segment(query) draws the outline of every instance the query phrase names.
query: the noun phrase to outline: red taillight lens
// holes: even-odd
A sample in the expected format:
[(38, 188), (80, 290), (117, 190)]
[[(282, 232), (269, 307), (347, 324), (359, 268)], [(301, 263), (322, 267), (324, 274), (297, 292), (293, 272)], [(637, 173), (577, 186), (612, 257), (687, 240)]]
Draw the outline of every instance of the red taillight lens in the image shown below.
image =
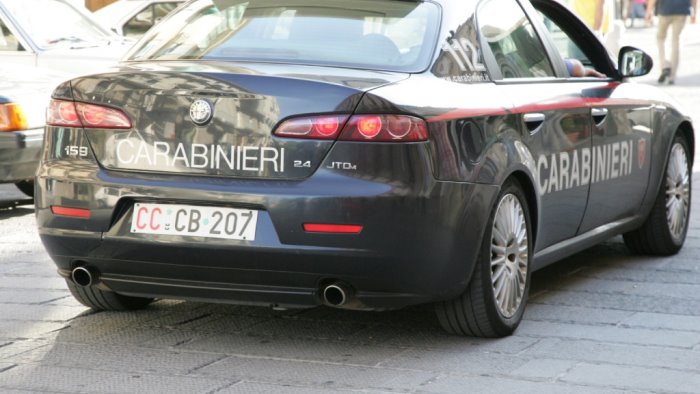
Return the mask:
[(90, 218), (91, 214), (90, 210), (86, 209), (66, 207), (60, 206), (51, 206), (51, 210), (52, 214), (59, 216), (63, 216), (75, 218), (88, 219)]
[(69, 124), (76, 124), (80, 125), (79, 119), (76, 110), (74, 103), (70, 102), (58, 102), (58, 112), (60, 119)]
[(280, 137), (335, 140), (342, 126), (348, 119), (348, 115), (330, 115), (328, 116), (317, 116), (289, 119), (285, 121), (275, 130), (274, 134)]
[(340, 140), (351, 141), (394, 142), (411, 142), (426, 141), (428, 138), (427, 126), (424, 120), (416, 117), (404, 115), (356, 115), (351, 117), (340, 136)]
[(363, 227), (362, 225), (329, 224), (315, 223), (304, 223), (303, 226), (304, 231), (314, 233), (342, 234), (358, 234), (362, 231)]
[(356, 118), (356, 127), (359, 132), (364, 138), (369, 139), (375, 138), (381, 131), (383, 125), (382, 120), (380, 116), (362, 116)]
[(47, 125), (56, 126), (93, 128), (118, 129), (128, 129), (132, 126), (129, 118), (121, 111), (117, 109), (85, 103), (57, 100), (51, 100), (47, 113)]

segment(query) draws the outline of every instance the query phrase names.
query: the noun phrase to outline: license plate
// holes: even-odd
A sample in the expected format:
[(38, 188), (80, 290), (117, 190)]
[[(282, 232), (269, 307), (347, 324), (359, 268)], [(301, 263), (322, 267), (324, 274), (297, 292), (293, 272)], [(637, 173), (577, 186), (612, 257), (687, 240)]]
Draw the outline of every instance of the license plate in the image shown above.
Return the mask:
[(131, 228), (131, 233), (191, 236), (250, 241), (255, 240), (258, 211), (243, 209), (168, 204), (136, 203), (134, 207)]

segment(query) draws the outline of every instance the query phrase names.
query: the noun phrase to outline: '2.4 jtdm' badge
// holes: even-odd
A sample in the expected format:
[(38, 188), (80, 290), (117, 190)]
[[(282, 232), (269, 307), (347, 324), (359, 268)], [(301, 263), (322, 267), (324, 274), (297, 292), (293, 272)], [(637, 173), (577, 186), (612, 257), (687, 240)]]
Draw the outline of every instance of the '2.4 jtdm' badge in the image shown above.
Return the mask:
[(203, 99), (198, 99), (192, 103), (189, 111), (190, 117), (194, 123), (201, 126), (206, 124), (212, 119), (213, 111), (212, 105), (207, 101)]

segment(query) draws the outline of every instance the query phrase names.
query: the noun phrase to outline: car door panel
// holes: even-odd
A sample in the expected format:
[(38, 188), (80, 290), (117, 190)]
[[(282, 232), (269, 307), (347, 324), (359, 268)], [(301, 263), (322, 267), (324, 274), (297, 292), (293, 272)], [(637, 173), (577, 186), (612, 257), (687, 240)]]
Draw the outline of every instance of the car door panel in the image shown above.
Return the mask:
[[(514, 110), (523, 120), (523, 133), (535, 161), (536, 172), (534, 176), (541, 202), (539, 231), (534, 251), (541, 250), (555, 243), (575, 236), (583, 218), (587, 201), (589, 186), (585, 178), (590, 176), (582, 163), (582, 155), (591, 147), (591, 121), (587, 104), (577, 91), (566, 84), (540, 81), (521, 85), (508, 85), (509, 95), (514, 103)], [(542, 120), (541, 124), (537, 126), (536, 122)]]
[(563, 76), (568, 78), (567, 85), (577, 88), (577, 92), (589, 108), (589, 120), (592, 127), (590, 149), (584, 151), (590, 172), (587, 180), (590, 187), (585, 215), (577, 234), (582, 234), (617, 220), (632, 216), (637, 213), (644, 198), (649, 177), (650, 155), (647, 148), (651, 142), (650, 133), (651, 105), (634, 97), (640, 97), (630, 83), (617, 80), (619, 77), (602, 45), (578, 19), (574, 17), (560, 4), (535, 0), (531, 12), (540, 23), (534, 23), (545, 40), (555, 64), (560, 59), (576, 59), (585, 65), (605, 74), (605, 78), (570, 78), (567, 71)]
[(584, 233), (610, 222), (637, 214), (646, 194), (651, 162), (651, 153), (649, 148), (651, 141), (651, 104), (635, 98), (632, 89), (628, 89), (626, 84), (602, 82), (588, 86), (582, 93), (591, 104), (593, 121), (592, 150), (593, 160), (589, 204), (579, 233)]
[(525, 11), (516, 0), (489, 0), (482, 2), (478, 12), (482, 33), (482, 46), (487, 66), (492, 76), (504, 90), (504, 97), (509, 97), (515, 112), (521, 119), (523, 137), (534, 158), (536, 171), (533, 176), (540, 199), (538, 232), (534, 250), (538, 251), (576, 235), (585, 211), (588, 194), (588, 184), (582, 178), (579, 153), (591, 148), (591, 127), (590, 112), (578, 86), (557, 78), (563, 67), (563, 63), (553, 61), (535, 26), (526, 16)]

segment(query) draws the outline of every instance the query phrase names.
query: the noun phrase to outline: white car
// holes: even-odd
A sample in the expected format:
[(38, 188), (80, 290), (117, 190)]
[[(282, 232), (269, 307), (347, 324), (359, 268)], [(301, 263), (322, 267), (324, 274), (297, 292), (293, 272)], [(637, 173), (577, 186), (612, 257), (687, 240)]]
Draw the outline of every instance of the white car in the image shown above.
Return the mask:
[(103, 28), (87, 13), (75, 7), (65, 0), (32, 0), (29, 7), (27, 0), (0, 0), (0, 64), (17, 64), (23, 66), (35, 66), (68, 73), (75, 76), (103, 71), (116, 63), (129, 48), (131, 43)]
[(140, 36), (150, 29), (153, 25), (179, 6), (185, 0), (119, 0), (94, 12), (94, 17), (103, 25), (119, 35), (123, 36), (136, 38)]
[(68, 78), (66, 74), (56, 72), (36, 67), (25, 67), (14, 65), (0, 64), (0, 129), (0, 183), (15, 183), (19, 189), (28, 195), (33, 196), (33, 180), (39, 162), (39, 158), (43, 140), (46, 108), (52, 92), (56, 85)]

